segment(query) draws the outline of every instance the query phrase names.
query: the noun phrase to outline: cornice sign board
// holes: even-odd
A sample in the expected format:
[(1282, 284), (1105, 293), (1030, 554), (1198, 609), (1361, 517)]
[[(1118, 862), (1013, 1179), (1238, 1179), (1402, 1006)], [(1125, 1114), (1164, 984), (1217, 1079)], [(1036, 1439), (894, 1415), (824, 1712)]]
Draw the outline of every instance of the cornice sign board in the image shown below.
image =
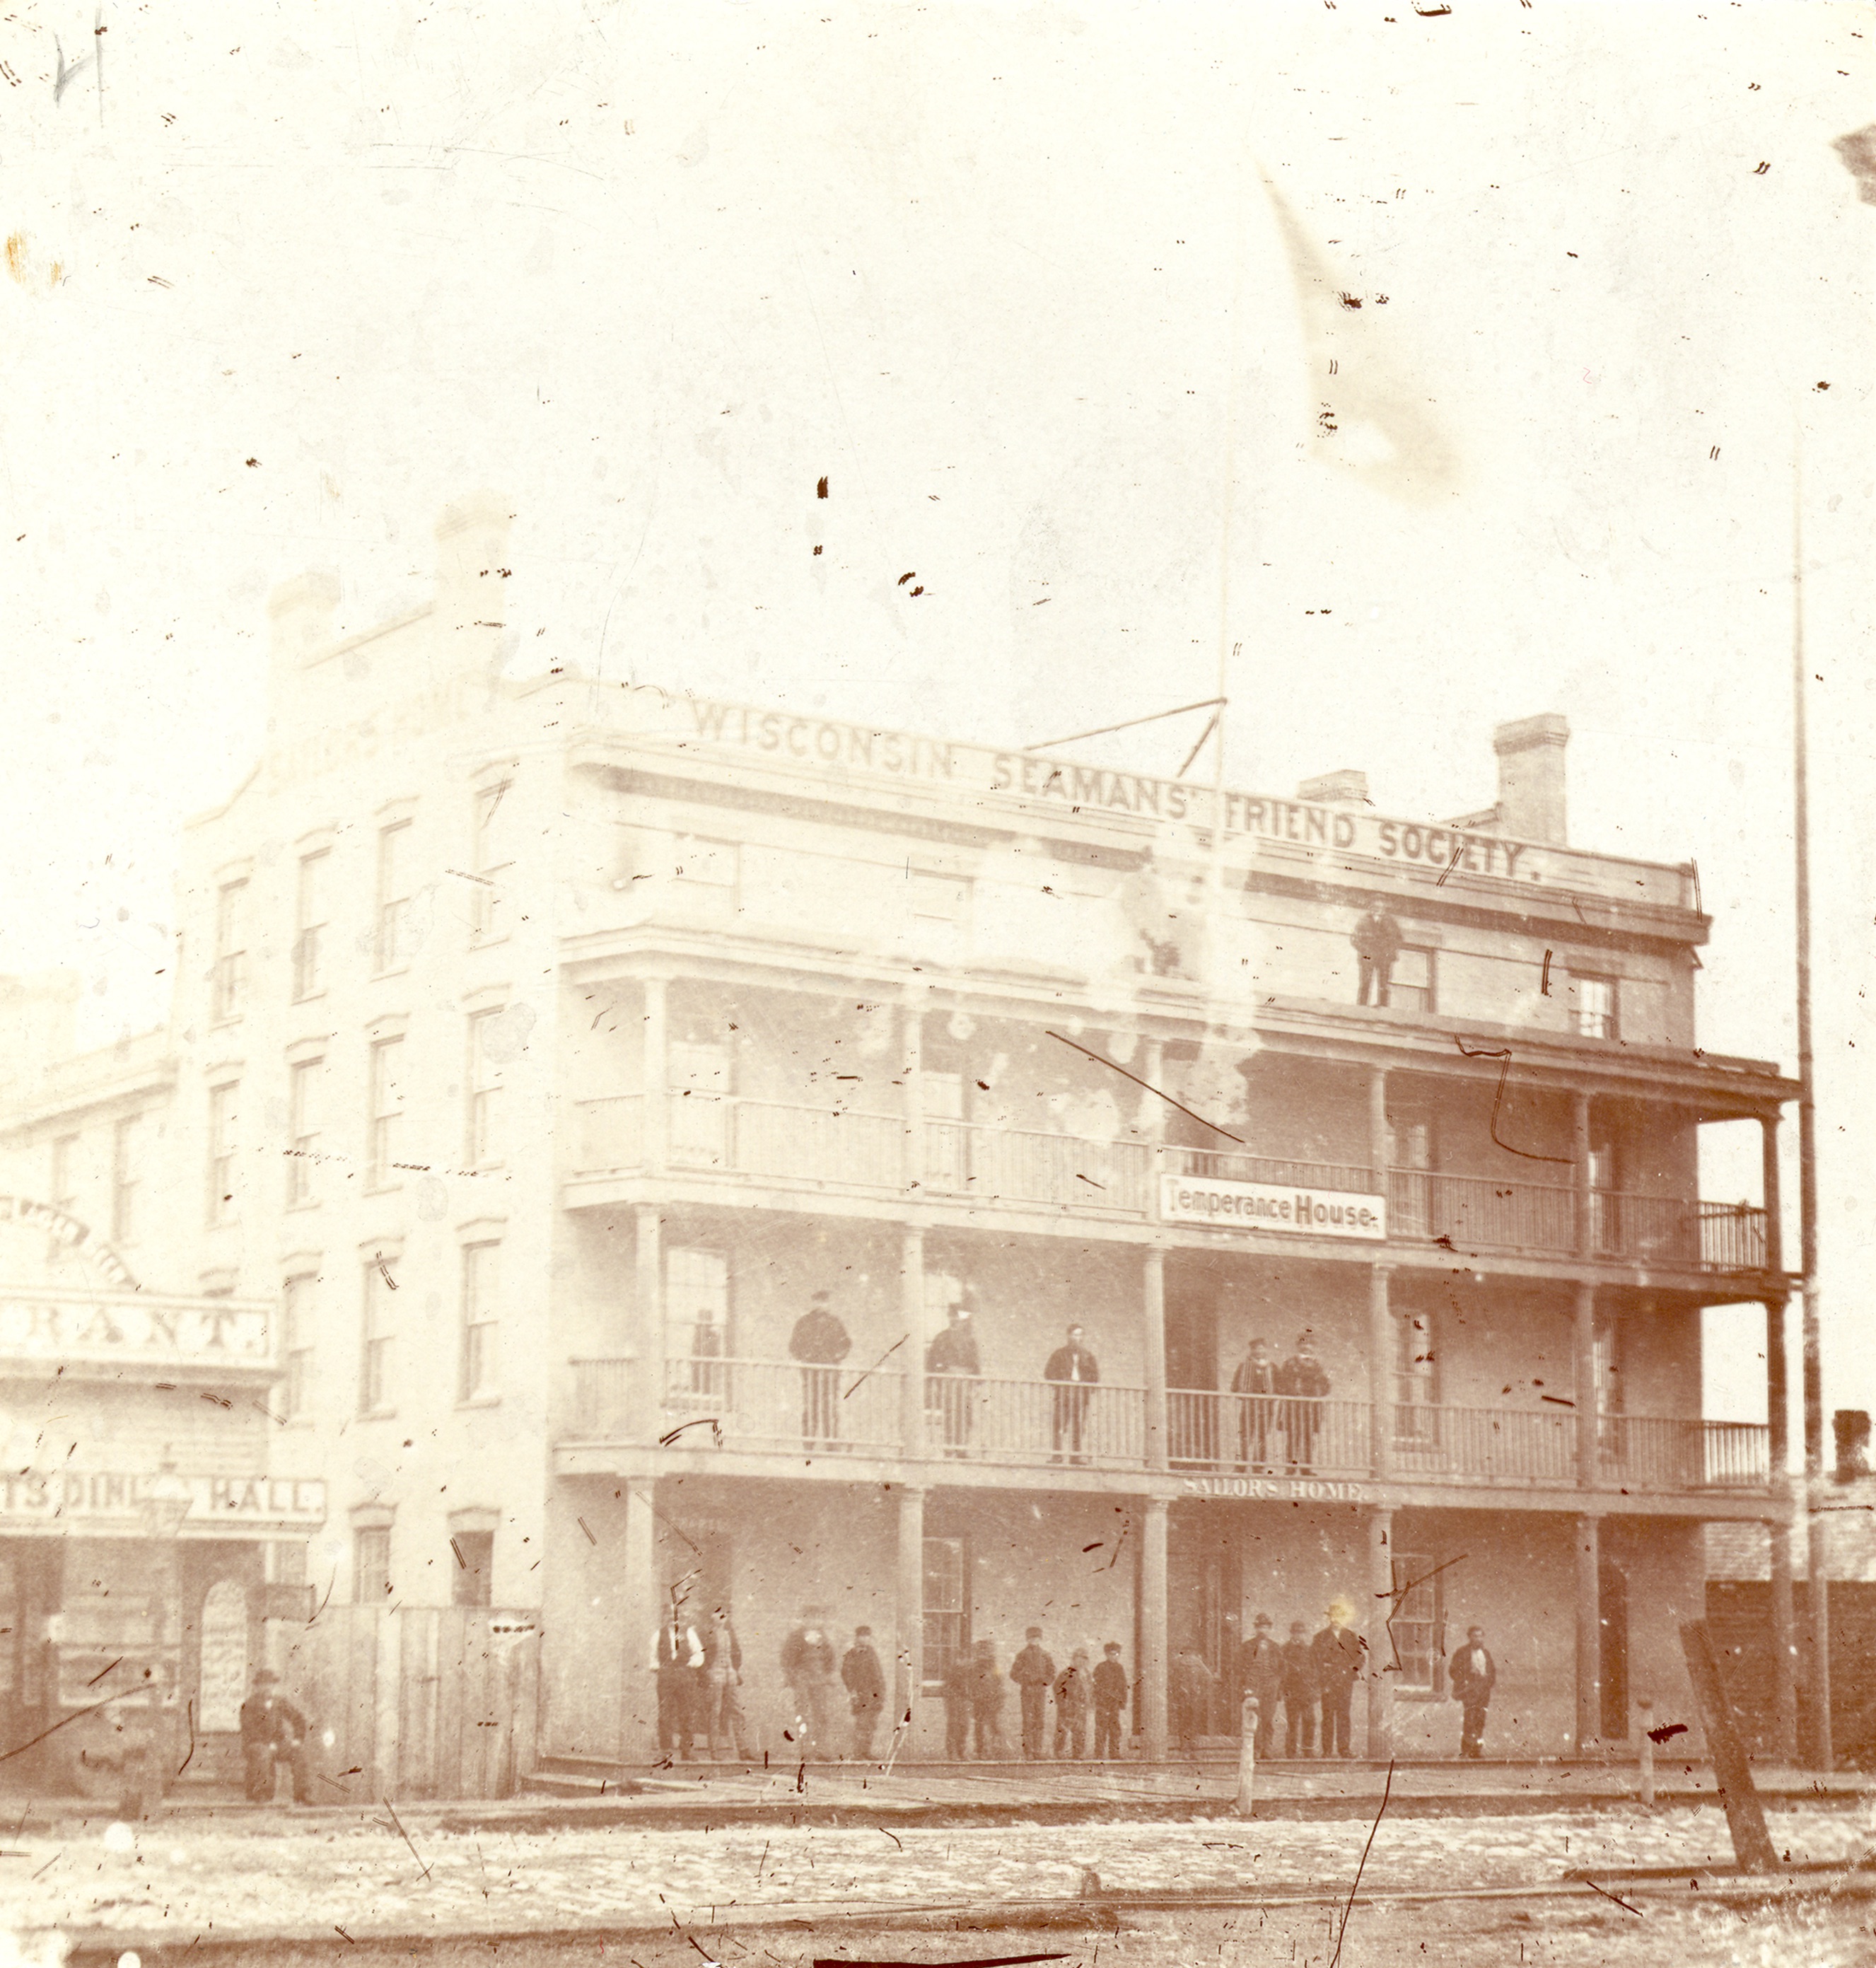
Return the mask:
[(214, 1300), (163, 1300), (143, 1294), (62, 1294), (0, 1290), (0, 1357), (44, 1360), (50, 1362), (267, 1368), (273, 1363), (267, 1312)]
[(1223, 1230), (1249, 1230), (1379, 1242), (1386, 1239), (1386, 1199), (1380, 1194), (1323, 1190), (1164, 1174), (1160, 1179), (1160, 1215), (1163, 1222)]
[(326, 1495), (323, 1480), (278, 1478), (186, 1475), (178, 1478), (150, 1473), (101, 1472), (67, 1469), (52, 1472), (29, 1471), (0, 1475), (0, 1523), (92, 1520), (132, 1524), (153, 1504), (175, 1507), (186, 1490), (189, 1507), (179, 1518), (187, 1530), (202, 1530), (221, 1524), (319, 1527), (326, 1519)]

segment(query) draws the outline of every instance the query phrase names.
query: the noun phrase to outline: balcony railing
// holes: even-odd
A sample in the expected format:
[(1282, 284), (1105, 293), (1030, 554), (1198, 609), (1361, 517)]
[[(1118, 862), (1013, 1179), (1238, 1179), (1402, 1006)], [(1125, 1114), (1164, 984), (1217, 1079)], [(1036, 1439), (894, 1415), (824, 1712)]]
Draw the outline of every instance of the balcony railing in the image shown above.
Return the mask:
[(1367, 1402), (1289, 1397), (1249, 1397), (1205, 1390), (1172, 1389), (1168, 1390), (1169, 1458), (1173, 1468), (1281, 1474), (1366, 1474), (1370, 1468), (1370, 1406)]
[[(903, 1375), (882, 1369), (715, 1357), (666, 1360), (655, 1437), (663, 1446), (820, 1456), (852, 1449), (922, 1462), (1146, 1469), (1147, 1395), (1138, 1386), (927, 1374), (911, 1447), (906, 1446)], [(1168, 1461), (1172, 1470), (1367, 1479), (1375, 1474), (1370, 1403), (1357, 1399), (1240, 1396), (1227, 1392), (1173, 1388), (1167, 1391)], [(1578, 1416), (1567, 1411), (1402, 1404), (1393, 1406), (1385, 1464), (1389, 1480), (1402, 1483), (1570, 1488), (1578, 1484)], [(1769, 1481), (1769, 1433), (1765, 1426), (1690, 1419), (1606, 1416), (1597, 1418), (1596, 1485), (1649, 1492), (1764, 1489)], [(574, 1360), (574, 1398), (568, 1441), (639, 1442), (649, 1419), (635, 1408), (636, 1364), (616, 1358)]]
[[(1444, 1241), (1457, 1249), (1564, 1258), (1585, 1254), (1613, 1261), (1709, 1270), (1758, 1270), (1768, 1262), (1766, 1217), (1761, 1209), (1606, 1190), (1589, 1193), (1587, 1234), (1579, 1237), (1580, 1196), (1574, 1186), (1394, 1167), (1385, 1175), (1390, 1237), (1400, 1241)], [(1153, 1216), (1161, 1174), (1360, 1194), (1380, 1186), (1368, 1166), (1302, 1161), (1125, 1140), (1110, 1141), (960, 1120), (930, 1119), (923, 1126), (923, 1171), (916, 1193), (990, 1206), (1072, 1211), (1143, 1221)], [(904, 1196), (911, 1189), (904, 1118), (842, 1108), (691, 1092), (668, 1101), (667, 1165), (674, 1169), (878, 1196)], [(577, 1102), (574, 1173), (586, 1176), (629, 1173), (645, 1167), (645, 1101), (636, 1093)]]

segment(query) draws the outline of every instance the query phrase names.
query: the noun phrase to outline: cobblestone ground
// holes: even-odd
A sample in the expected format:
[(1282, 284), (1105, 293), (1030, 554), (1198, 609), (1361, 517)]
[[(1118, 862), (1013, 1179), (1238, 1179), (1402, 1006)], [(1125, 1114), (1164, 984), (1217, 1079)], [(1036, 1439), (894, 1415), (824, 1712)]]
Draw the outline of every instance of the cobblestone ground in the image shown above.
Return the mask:
[[(555, 1927), (707, 1924), (764, 1910), (1031, 1900), (1075, 1895), (1088, 1867), (1109, 1892), (1343, 1889), (1352, 1880), (1370, 1827), (1361, 1821), (1153, 1824), (944, 1829), (732, 1827), (707, 1833), (613, 1827), (516, 1834), (496, 1828), (451, 1833), (411, 1824), (412, 1848), (383, 1811), (343, 1823), (262, 1820), (253, 1829), (168, 1824), (86, 1827), (78, 1836), (14, 1836), (0, 1850), (0, 1928), (169, 1934), (469, 1935)], [(1570, 1867), (1725, 1865), (1731, 1854), (1720, 1811), (1594, 1812), (1499, 1819), (1387, 1819), (1379, 1827), (1362, 1879), (1364, 1892), (1554, 1884)], [(1851, 1811), (1797, 1810), (1770, 1814), (1774, 1839), (1793, 1860), (1842, 1861), (1869, 1848), (1876, 1813), (1868, 1805)]]

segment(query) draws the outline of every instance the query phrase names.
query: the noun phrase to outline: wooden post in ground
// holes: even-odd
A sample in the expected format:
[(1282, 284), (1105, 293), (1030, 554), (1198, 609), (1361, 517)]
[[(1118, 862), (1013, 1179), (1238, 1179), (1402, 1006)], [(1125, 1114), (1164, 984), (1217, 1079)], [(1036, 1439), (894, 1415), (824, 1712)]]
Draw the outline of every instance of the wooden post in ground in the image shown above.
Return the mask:
[(1645, 1808), (1653, 1808), (1655, 1800), (1654, 1758), (1654, 1743), (1650, 1732), (1654, 1703), (1649, 1698), (1643, 1697), (1638, 1698), (1639, 1772), (1638, 1778), (1638, 1799)]
[(1234, 1808), (1235, 1816), (1247, 1819), (1253, 1814), (1257, 1736), (1260, 1720), (1260, 1704), (1255, 1694), (1247, 1693), (1243, 1699), (1240, 1715), (1240, 1748), (1237, 1794)]
[(1766, 1828), (1763, 1810), (1751, 1777), (1749, 1763), (1730, 1707), (1705, 1621), (1684, 1622), (1679, 1631), (1739, 1870), (1750, 1873), (1778, 1871), (1782, 1868)]

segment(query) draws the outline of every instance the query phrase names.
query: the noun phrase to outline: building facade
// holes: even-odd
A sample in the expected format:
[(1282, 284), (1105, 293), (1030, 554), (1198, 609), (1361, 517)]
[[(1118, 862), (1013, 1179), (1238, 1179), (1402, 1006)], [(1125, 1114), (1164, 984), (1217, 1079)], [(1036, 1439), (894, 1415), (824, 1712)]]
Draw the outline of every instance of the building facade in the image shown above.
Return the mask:
[[(809, 1606), (840, 1636), (872, 1627), (915, 1756), (941, 1753), (946, 1666), (983, 1639), (1004, 1669), (1032, 1623), (1056, 1656), (1122, 1643), (1143, 1749), (1236, 1727), (1236, 1650), (1261, 1611), (1284, 1630), (1347, 1598), (1367, 1647), (1357, 1738), (1370, 1754), (1449, 1753), (1458, 1733), (1443, 1669), (1449, 1640), (1483, 1624), (1499, 1663), (1488, 1748), (1557, 1755), (1630, 1738), (1635, 1696), (1684, 1691), (1676, 1626), (1702, 1611), (1706, 1523), (1765, 1523), (1789, 1559), (1781, 1437), (1700, 1416), (1702, 1309), (1758, 1300), (1784, 1361), (1775, 1128), (1793, 1087), (1770, 1065), (1696, 1049), (1693, 980), (1707, 927), (1691, 869), (1588, 853), (1566, 842), (1561, 718), (1500, 728), (1499, 805), (1444, 824), (1380, 817), (1349, 772), (1275, 799), (568, 675), (503, 679), (505, 513), (484, 498), (445, 515), (432, 604), (367, 636), (334, 640), (330, 591), (308, 579), (276, 593), (270, 748), (230, 804), (189, 830), (164, 1182), (201, 1274), (279, 1306), (277, 1458), (324, 1481), (330, 1514), (306, 1552), (314, 1591), (355, 1601), (536, 1608), (543, 1633), (543, 1743), (558, 1754), (639, 1761), (654, 1753), (653, 1636), (675, 1593), (688, 1620), (732, 1610), (755, 1734), (778, 1756), (795, 1734), (779, 1653)], [(1764, 1128), (1768, 1209), (1699, 1199), (1698, 1129), (1748, 1118)], [(1376, 903), (1399, 925), (1387, 1004), (1359, 1004), (1354, 925)], [(1203, 1714), (1168, 1717), (1168, 1663), (1190, 1652), (1215, 1670)], [(791, 1352), (817, 1293), (845, 1332), (838, 1361)], [(1262, 1395), (1240, 1371), (1260, 1339), (1273, 1364), (1316, 1364)], [(1073, 1325), (1099, 1379), (1049, 1377)], [(60, 1123), (41, 1115), (13, 1149), (44, 1163)], [(975, 1339), (970, 1358), (933, 1345), (962, 1306)]]

